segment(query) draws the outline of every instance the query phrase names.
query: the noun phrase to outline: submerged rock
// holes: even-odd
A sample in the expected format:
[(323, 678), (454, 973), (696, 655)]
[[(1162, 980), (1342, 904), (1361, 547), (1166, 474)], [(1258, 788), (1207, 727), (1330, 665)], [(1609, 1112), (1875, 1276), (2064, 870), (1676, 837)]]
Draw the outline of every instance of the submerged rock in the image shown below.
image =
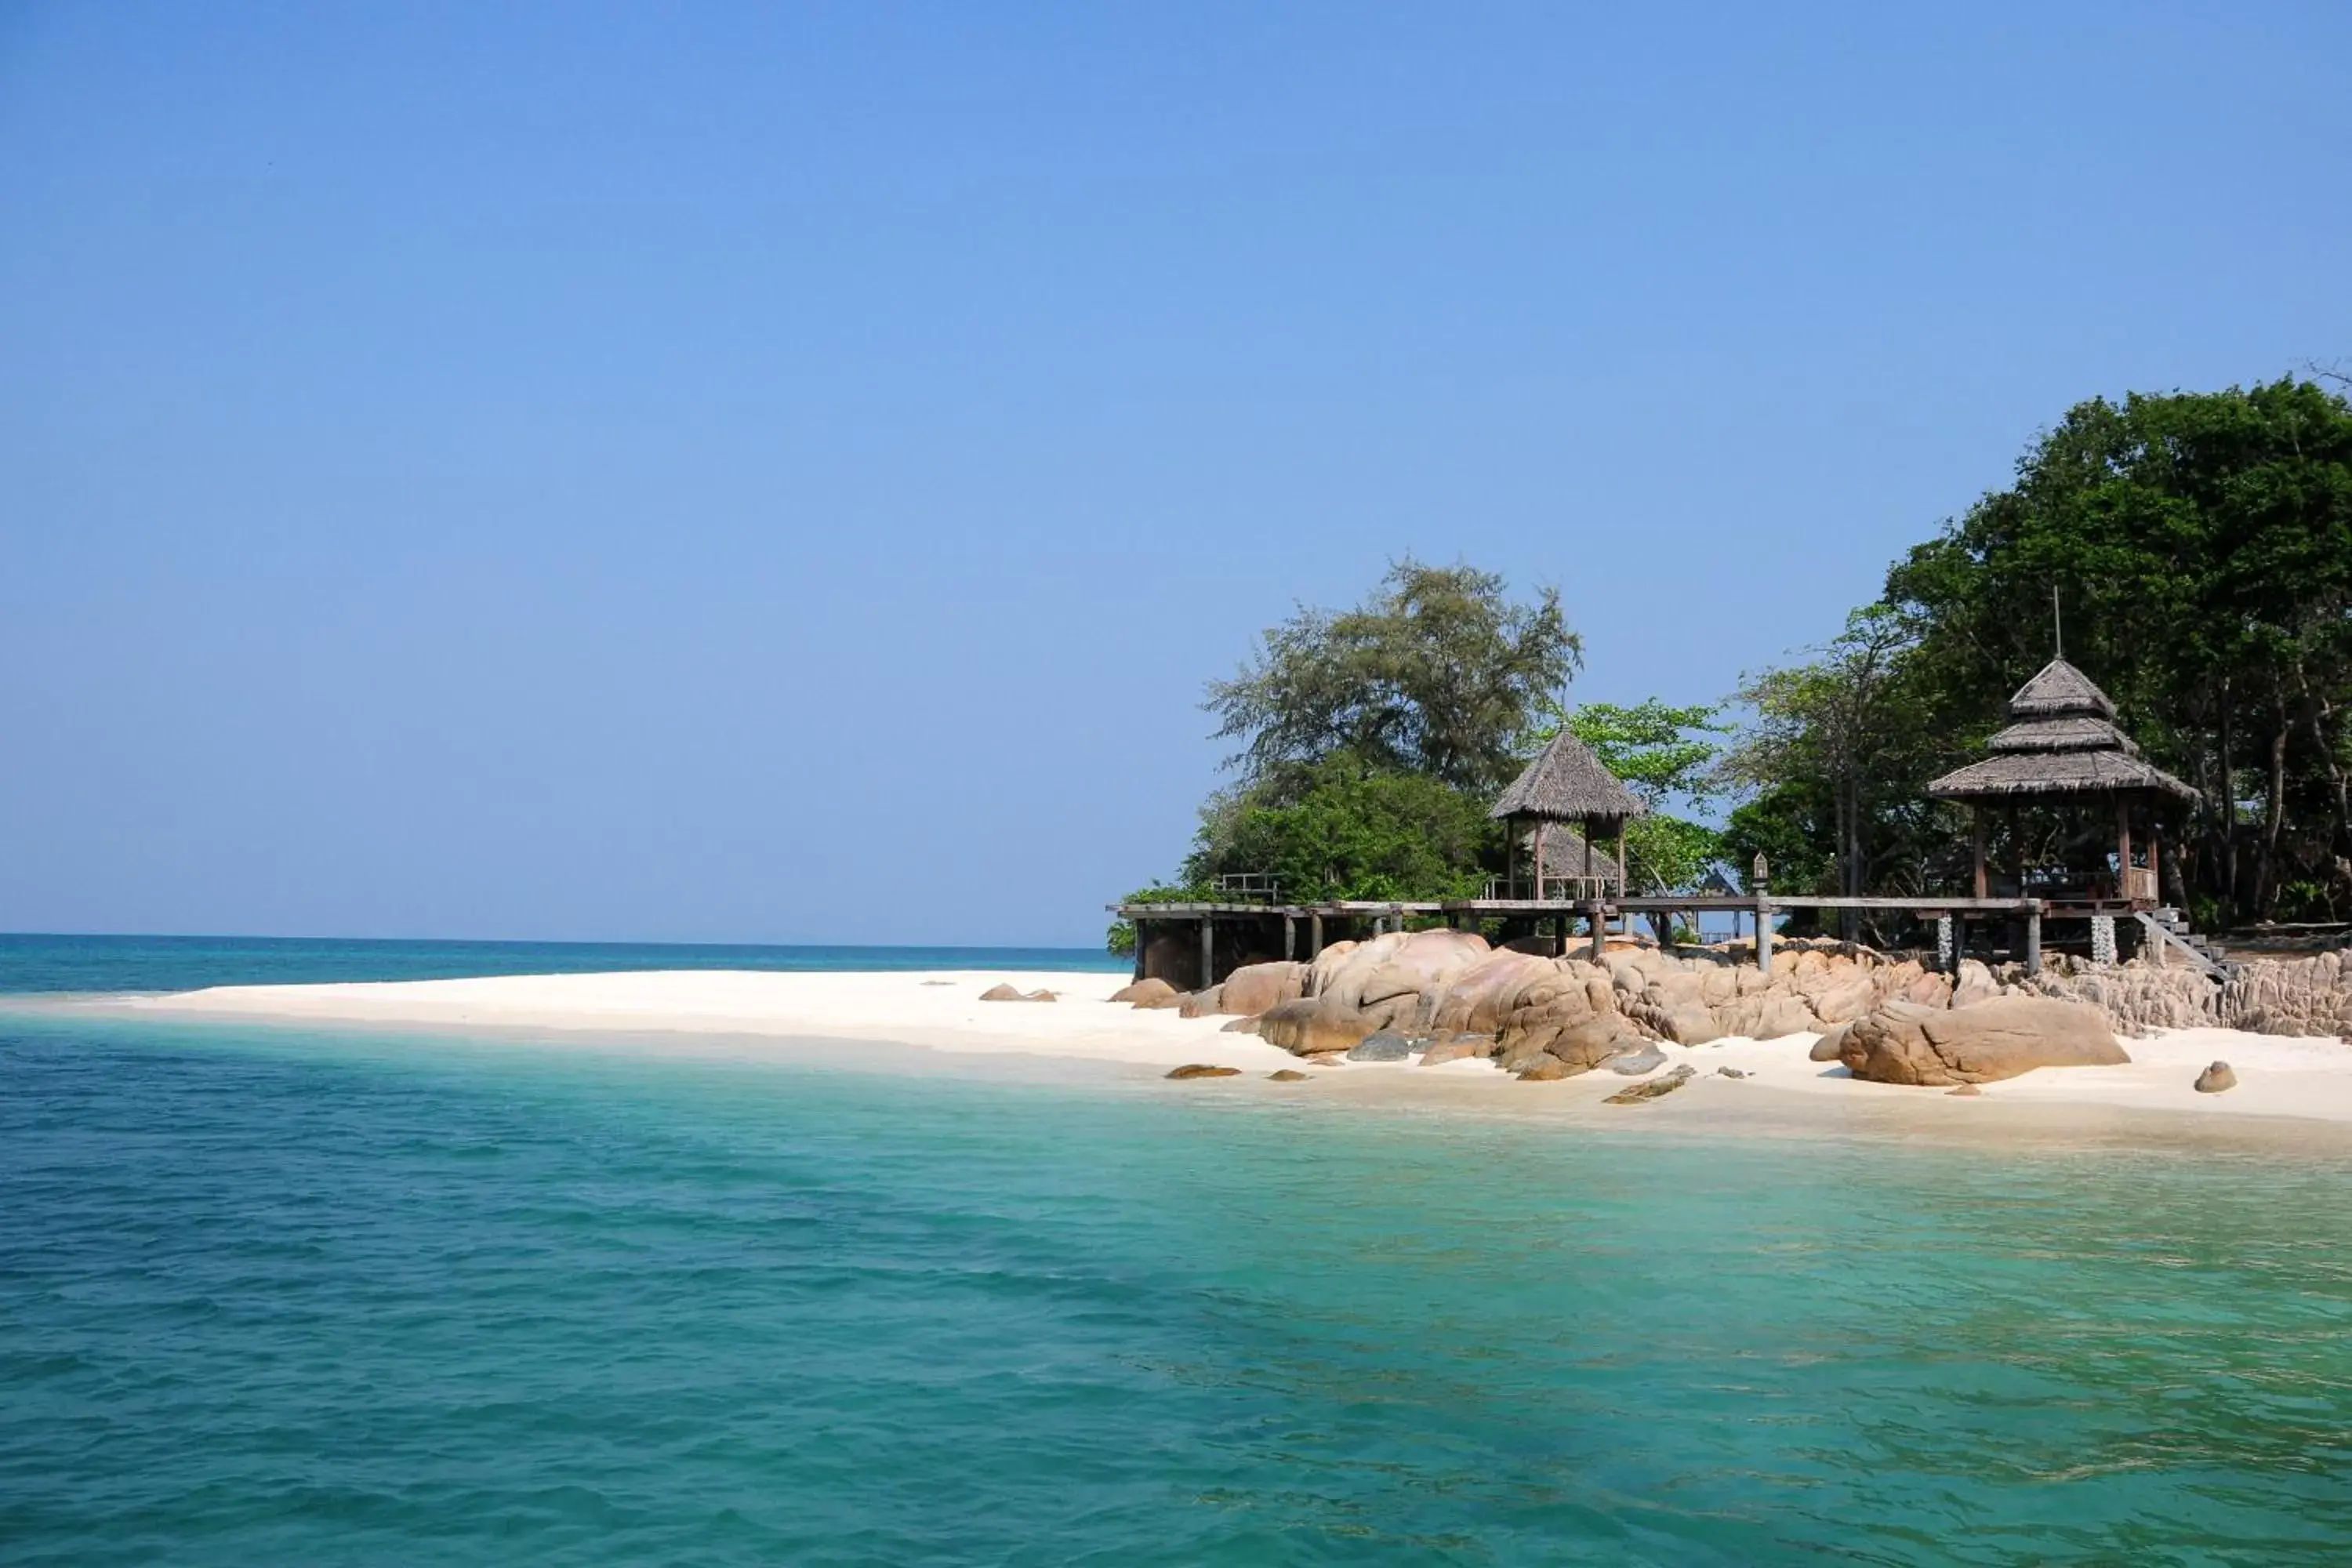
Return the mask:
[(1532, 1064), (1517, 1073), (1518, 1081), (1554, 1081), (1579, 1075), (1587, 1069), (1570, 1067), (1568, 1063), (1545, 1052), (1539, 1055)]
[(2221, 1093), (2237, 1086), (2237, 1080), (2230, 1064), (2222, 1060), (2215, 1060), (2200, 1074), (2193, 1085), (2195, 1091), (2200, 1093)]
[(1962, 1083), (1948, 1090), (1948, 1095), (1955, 1097), (1981, 1097), (1982, 1091), (1975, 1083)]
[(1195, 1063), (1183, 1065), (1172, 1069), (1164, 1076), (1169, 1079), (1181, 1080), (1240, 1076), (1240, 1068), (1207, 1064)]
[(1309, 1074), (1292, 1068), (1276, 1069), (1268, 1075), (1269, 1080), (1276, 1082), (1296, 1082), (1306, 1081), (1310, 1078)]
[(1668, 1073), (1644, 1082), (1631, 1085), (1603, 1100), (1604, 1104), (1633, 1104), (1658, 1098), (1677, 1089), (1696, 1076), (1695, 1069), (1686, 1063)]
[(1727, 1066), (1720, 1066), (1716, 1069), (1717, 1076), (1734, 1079), (1744, 1079), (1749, 1076), (1746, 1071)]

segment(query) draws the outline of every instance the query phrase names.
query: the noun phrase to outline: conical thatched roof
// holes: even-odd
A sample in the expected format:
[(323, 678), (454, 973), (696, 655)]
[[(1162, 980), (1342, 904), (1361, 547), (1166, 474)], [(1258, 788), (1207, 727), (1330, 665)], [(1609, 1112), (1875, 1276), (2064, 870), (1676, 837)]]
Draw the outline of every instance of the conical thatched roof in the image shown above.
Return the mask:
[(1619, 818), (1644, 815), (1647, 805), (1602, 765), (1597, 757), (1565, 728), (1496, 800), (1489, 814), (1494, 818), (1527, 817), (1572, 821), (1589, 817)]
[(2083, 672), (2061, 658), (2054, 658), (2011, 698), (2008, 710), (2013, 719), (2065, 714), (2092, 714), (2113, 721), (2116, 708), (2105, 693)]
[(1932, 797), (1964, 799), (2110, 793), (2143, 789), (2193, 800), (2196, 790), (2139, 758), (2137, 747), (2114, 724), (2115, 704), (2086, 675), (2057, 658), (2019, 689), (2008, 704), (2012, 723), (1991, 739), (1991, 757), (1934, 780), (1927, 788)]

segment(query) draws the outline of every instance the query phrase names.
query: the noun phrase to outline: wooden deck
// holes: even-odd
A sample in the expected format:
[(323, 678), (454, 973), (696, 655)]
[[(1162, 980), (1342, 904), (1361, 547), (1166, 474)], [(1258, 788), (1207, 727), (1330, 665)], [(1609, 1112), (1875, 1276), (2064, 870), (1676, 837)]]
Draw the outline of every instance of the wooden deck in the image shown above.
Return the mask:
[(1219, 975), (1217, 935), (1221, 922), (1232, 931), (1223, 957), (1247, 962), (1249, 952), (1271, 958), (1273, 927), (1279, 921), (1279, 957), (1298, 958), (1303, 922), (1307, 958), (1321, 952), (1327, 921), (1369, 922), (1374, 934), (1401, 928), (1406, 919), (1444, 919), (1450, 924), (1494, 919), (1528, 921), (1538, 930), (1549, 921), (1565, 951), (1570, 921), (1582, 921), (1591, 957), (1604, 951), (1607, 921), (1629, 914), (1731, 913), (1753, 918), (1759, 964), (1765, 973), (1771, 973), (1774, 915), (1796, 910), (1905, 912), (1923, 921), (1951, 919), (1957, 923), (1955, 956), (1966, 948), (1966, 925), (1972, 917), (2018, 920), (2024, 926), (2024, 961), (2030, 973), (2040, 971), (2043, 920), (2135, 913), (2131, 900), (2056, 904), (2032, 897), (1847, 897), (1766, 893), (1754, 895), (1716, 894), (1631, 896), (1583, 900), (1475, 900), (1291, 903), (1223, 901), (1113, 904), (1108, 910), (1138, 925), (1137, 978), (1146, 978), (1150, 958), (1150, 925), (1197, 921), (1197, 963), (1183, 963), (1194, 989)]

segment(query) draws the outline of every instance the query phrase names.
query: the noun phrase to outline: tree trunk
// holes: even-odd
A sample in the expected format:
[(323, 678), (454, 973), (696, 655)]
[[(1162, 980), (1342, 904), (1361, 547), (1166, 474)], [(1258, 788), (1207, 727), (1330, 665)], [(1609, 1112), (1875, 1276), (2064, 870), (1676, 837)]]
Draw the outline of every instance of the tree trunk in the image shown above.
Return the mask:
[(2231, 743), (2233, 714), (2229, 681), (2225, 676), (2221, 681), (2217, 731), (2220, 781), (2218, 807), (2220, 812), (2219, 875), (2223, 926), (2230, 929), (2236, 926), (2240, 888), (2236, 823), (2236, 792)]
[(2263, 838), (2256, 874), (2255, 911), (2258, 919), (2269, 919), (2274, 911), (2278, 889), (2277, 861), (2284, 813), (2284, 780), (2289, 732), (2288, 720), (2283, 700), (2274, 705), (2274, 726), (2269, 747)]

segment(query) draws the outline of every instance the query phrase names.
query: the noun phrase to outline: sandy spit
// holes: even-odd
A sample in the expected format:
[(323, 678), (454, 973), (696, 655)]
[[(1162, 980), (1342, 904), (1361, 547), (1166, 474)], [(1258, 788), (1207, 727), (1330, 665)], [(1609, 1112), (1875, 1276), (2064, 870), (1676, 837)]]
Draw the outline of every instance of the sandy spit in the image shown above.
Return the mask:
[[(1180, 1019), (1172, 1010), (1138, 1011), (1107, 999), (1127, 981), (1115, 973), (971, 972), (805, 973), (687, 971), (519, 976), (418, 982), (225, 987), (161, 996), (106, 999), (82, 1006), (152, 1016), (643, 1037), (728, 1037), (731, 1053), (792, 1058), (823, 1042), (886, 1042), (972, 1058), (1044, 1058), (1158, 1071), (1202, 1061), (1242, 1068), (1244, 1078), (1169, 1087), (1189, 1092), (1239, 1084), (1298, 1062), (1251, 1036), (1223, 1033), (1223, 1018)], [(1978, 1097), (1855, 1081), (1842, 1068), (1808, 1061), (1814, 1035), (1664, 1047), (1670, 1064), (1689, 1062), (1701, 1077), (1678, 1093), (1631, 1112), (1664, 1124), (1765, 1120), (1795, 1130), (1932, 1130), (2012, 1117), (2019, 1125), (2107, 1127), (2121, 1114), (2156, 1112), (2210, 1123), (2279, 1117), (2340, 1127), (2352, 1147), (2352, 1045), (2198, 1028), (2126, 1041), (2131, 1066), (2042, 1070), (1985, 1087)], [(1518, 1114), (1566, 1111), (1613, 1121), (1630, 1113), (1599, 1102), (1625, 1081), (1605, 1070), (1554, 1084), (1520, 1084), (1481, 1061), (1425, 1068), (1405, 1064), (1355, 1064), (1314, 1071), (1316, 1091), (1351, 1100), (1485, 1106)], [(2200, 1095), (2190, 1088), (2200, 1070), (2217, 1058), (2232, 1064), (2240, 1087), (2221, 1095)], [(981, 1002), (981, 992), (999, 984), (1056, 992), (1055, 1002)]]

